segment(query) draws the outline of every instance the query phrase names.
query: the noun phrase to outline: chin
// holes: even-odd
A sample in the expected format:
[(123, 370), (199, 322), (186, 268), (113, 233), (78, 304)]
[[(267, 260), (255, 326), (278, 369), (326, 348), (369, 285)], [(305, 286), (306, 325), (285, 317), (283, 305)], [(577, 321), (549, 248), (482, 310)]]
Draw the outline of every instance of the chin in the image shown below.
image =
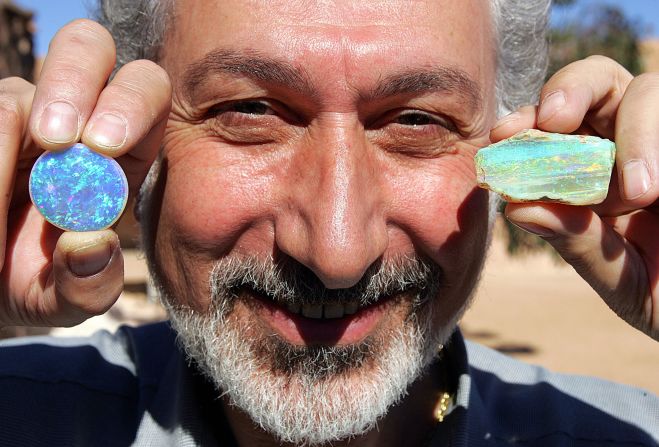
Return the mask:
[[(161, 290), (173, 324), (185, 353), (215, 385), (219, 393), (245, 413), (261, 428), (281, 441), (297, 444), (318, 445), (359, 436), (372, 429), (390, 408), (406, 396), (409, 386), (422, 375), (453, 331), (466, 305), (454, 315), (441, 315), (441, 273), (437, 267), (416, 261), (382, 265), (366, 276), (365, 281), (385, 293), (377, 294), (364, 283), (344, 295), (330, 297), (345, 307), (354, 307), (354, 300), (359, 301), (356, 312), (340, 315), (334, 307), (327, 318), (316, 310), (312, 316), (304, 316), (304, 304), (292, 306), (296, 299), (301, 303), (311, 298), (288, 291), (289, 295), (273, 293), (274, 282), (268, 283), (268, 275), (282, 269), (264, 269), (270, 262), (247, 260), (223, 259), (217, 263), (211, 275), (211, 307), (204, 313), (196, 312), (184, 306), (176, 305), (177, 300)], [(408, 287), (388, 284), (378, 272), (385, 272), (387, 278), (406, 278), (410, 275), (419, 275), (416, 286)]]

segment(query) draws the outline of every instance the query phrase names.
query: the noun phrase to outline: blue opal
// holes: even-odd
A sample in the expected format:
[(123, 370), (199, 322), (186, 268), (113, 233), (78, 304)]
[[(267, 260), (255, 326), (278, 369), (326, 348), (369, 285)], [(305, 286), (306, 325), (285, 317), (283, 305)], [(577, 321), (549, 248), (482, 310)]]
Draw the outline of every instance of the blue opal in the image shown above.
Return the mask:
[(92, 151), (85, 145), (79, 143), (61, 152), (46, 152), (39, 157), (32, 168), (29, 185), (31, 201), (48, 222), (62, 229), (70, 231), (93, 231), (108, 228), (118, 220), (124, 210), (128, 196), (128, 184), (124, 172), (115, 160)]

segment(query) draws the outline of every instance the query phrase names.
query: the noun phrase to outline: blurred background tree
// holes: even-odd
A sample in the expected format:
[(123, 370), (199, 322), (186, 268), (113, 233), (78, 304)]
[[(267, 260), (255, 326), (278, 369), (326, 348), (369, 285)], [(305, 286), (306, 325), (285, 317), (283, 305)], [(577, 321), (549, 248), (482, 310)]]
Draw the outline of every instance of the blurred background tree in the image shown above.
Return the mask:
[[(547, 79), (557, 71), (570, 63), (592, 55), (603, 55), (614, 59), (635, 75), (642, 72), (642, 61), (639, 46), (640, 37), (646, 27), (640, 20), (627, 17), (622, 9), (610, 3), (601, 2), (584, 5), (578, 0), (553, 0), (551, 12), (562, 19), (558, 21), (554, 20), (549, 34), (550, 44), (550, 59)], [(512, 255), (544, 250), (549, 250), (558, 257), (549, 244), (538, 237), (522, 231), (504, 219), (508, 252)]]
[(575, 0), (554, 0), (554, 7), (569, 11), (568, 17), (573, 17), (553, 27), (550, 32), (550, 60), (549, 75), (571, 62), (594, 54), (605, 55), (615, 60), (625, 67), (633, 74), (639, 74), (642, 70), (642, 65), (639, 47), (640, 36), (645, 27), (640, 20), (628, 17), (620, 7), (607, 3), (585, 7), (579, 7), (579, 2)]

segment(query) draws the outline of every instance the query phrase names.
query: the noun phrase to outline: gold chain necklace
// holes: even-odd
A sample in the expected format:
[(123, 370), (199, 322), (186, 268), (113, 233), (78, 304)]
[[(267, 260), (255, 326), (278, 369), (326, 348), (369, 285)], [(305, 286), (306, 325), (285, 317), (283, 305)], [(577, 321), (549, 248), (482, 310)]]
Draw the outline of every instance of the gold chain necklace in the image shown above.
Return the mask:
[[(452, 403), (452, 398), (450, 392), (443, 392), (440, 396), (440, 398), (435, 407), (433, 413), (435, 418), (439, 423), (443, 422), (449, 408)], [(440, 367), (441, 368), (440, 373), (443, 385), (446, 386), (448, 385), (448, 374), (447, 367), (445, 359), (441, 364)], [(438, 352), (441, 354), (444, 349), (443, 343), (439, 348)]]
[(441, 423), (446, 415), (446, 411), (447, 411), (452, 402), (452, 398), (450, 394), (445, 391), (441, 396), (439, 401), (436, 405), (434, 411), (434, 416), (437, 421)]

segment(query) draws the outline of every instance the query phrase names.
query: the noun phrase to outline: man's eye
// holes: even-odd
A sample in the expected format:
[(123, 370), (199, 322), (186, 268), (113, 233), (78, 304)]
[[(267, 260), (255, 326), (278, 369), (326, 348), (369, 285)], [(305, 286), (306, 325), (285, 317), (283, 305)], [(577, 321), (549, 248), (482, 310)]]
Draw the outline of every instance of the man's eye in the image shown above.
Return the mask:
[(445, 121), (427, 113), (422, 112), (418, 111), (411, 111), (402, 113), (395, 118), (394, 121), (397, 124), (408, 126), (413, 126), (436, 125), (440, 125), (444, 127), (449, 127)]
[(275, 113), (267, 102), (261, 101), (239, 101), (231, 104), (224, 110), (227, 112), (235, 112), (244, 114), (255, 115), (271, 115)]
[(291, 138), (293, 128), (291, 119), (292, 115), (285, 106), (275, 100), (265, 99), (246, 99), (222, 103), (209, 109), (205, 119), (206, 124), (211, 133), (229, 143), (250, 144), (252, 145), (270, 143)]
[(422, 113), (414, 112), (412, 113), (405, 113), (398, 116), (394, 121), (398, 124), (412, 126), (434, 124), (437, 122), (429, 115)]

